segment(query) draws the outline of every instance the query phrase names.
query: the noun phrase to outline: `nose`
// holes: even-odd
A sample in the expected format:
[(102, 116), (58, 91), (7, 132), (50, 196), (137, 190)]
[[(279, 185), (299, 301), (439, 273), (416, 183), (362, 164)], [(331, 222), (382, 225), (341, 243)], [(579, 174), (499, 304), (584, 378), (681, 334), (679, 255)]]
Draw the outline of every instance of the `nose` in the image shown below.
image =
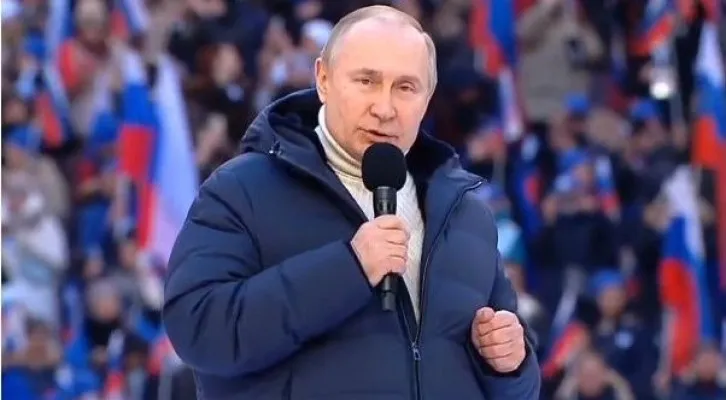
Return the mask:
[(392, 98), (390, 91), (382, 90), (377, 95), (370, 109), (371, 114), (382, 122), (389, 121), (395, 117), (396, 111), (393, 103)]

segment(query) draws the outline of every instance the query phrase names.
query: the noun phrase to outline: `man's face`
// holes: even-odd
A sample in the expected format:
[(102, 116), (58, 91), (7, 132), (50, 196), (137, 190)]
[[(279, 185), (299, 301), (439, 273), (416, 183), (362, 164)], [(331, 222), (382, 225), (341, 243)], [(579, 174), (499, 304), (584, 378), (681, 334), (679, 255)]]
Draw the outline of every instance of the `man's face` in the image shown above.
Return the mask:
[(365, 20), (354, 25), (341, 37), (328, 66), (320, 58), (316, 63), (316, 78), (318, 94), (326, 107), (326, 122), (331, 133), (343, 148), (359, 161), (369, 145), (378, 142), (392, 143), (404, 151), (409, 150), (415, 140), (432, 92), (429, 81), (430, 76), (427, 47), (423, 36), (412, 27), (374, 20)]

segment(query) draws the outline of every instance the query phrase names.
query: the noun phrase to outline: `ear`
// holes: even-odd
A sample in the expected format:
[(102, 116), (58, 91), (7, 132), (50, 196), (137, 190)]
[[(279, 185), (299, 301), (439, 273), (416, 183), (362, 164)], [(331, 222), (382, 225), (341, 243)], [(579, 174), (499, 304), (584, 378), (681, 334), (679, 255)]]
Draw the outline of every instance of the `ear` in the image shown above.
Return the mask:
[(327, 95), (329, 89), (330, 79), (328, 69), (325, 62), (319, 56), (315, 62), (315, 74), (316, 88), (319, 99), (323, 105), (326, 103)]

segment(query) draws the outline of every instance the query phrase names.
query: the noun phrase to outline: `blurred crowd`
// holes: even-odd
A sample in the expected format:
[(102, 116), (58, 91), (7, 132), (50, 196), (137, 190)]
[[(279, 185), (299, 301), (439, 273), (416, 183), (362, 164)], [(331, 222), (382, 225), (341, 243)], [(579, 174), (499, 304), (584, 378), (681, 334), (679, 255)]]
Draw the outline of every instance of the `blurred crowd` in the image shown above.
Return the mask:
[[(487, 199), (497, 219), (500, 253), (519, 300), (519, 314), (535, 332), (544, 381), (542, 399), (726, 399), (725, 321), (726, 311), (726, 268), (717, 237), (725, 232), (725, 180), (697, 136), (705, 95), (700, 92), (698, 66), (707, 31), (715, 34), (718, 54), (708, 58), (711, 68), (723, 70), (726, 23), (719, 19), (724, 7), (719, 1), (573, 0), (2, 0), (2, 395), (12, 399), (75, 398), (194, 398), (194, 380), (173, 354), (160, 325), (163, 267), (150, 261), (140, 220), (147, 205), (129, 193), (129, 171), (144, 151), (122, 138), (131, 118), (125, 54), (137, 55), (152, 106), (165, 94), (151, 91), (166, 75), (163, 60), (170, 59), (181, 80), (171, 82), (184, 95), (183, 113), (189, 131), (174, 132), (191, 144), (189, 158), (200, 181), (237, 152), (237, 144), (257, 112), (276, 98), (313, 84), (313, 65), (337, 20), (355, 8), (373, 4), (390, 4), (418, 18), (436, 41), (440, 81), (423, 128), (456, 147), (466, 168), (490, 181)], [(674, 3), (672, 30), (655, 30), (666, 36), (639, 38), (645, 22), (665, 16), (651, 12), (656, 3)]]

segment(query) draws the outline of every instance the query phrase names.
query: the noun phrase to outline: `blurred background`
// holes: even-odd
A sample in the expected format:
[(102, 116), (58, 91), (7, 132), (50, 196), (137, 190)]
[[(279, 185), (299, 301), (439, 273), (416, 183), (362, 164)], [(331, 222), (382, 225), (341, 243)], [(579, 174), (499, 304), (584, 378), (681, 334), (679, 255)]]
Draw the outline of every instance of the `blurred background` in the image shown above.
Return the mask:
[(193, 376), (176, 358), (160, 325), (163, 273), (171, 245), (200, 184), (216, 167), (235, 155), (240, 138), (258, 111), (278, 97), (313, 84), (313, 63), (338, 19), (357, 7), (388, 3), (418, 18), (436, 41), (440, 82), (424, 122), (425, 129), (456, 147), (466, 168), (492, 182), (485, 194), (497, 218), (500, 251), (519, 299), (519, 313), (536, 332), (544, 382), (542, 399), (726, 399), (725, 327), (726, 305), (726, 87), (724, 83), (725, 3), (715, 0), (91, 0), (2, 0), (2, 397), (10, 399), (193, 399)]

